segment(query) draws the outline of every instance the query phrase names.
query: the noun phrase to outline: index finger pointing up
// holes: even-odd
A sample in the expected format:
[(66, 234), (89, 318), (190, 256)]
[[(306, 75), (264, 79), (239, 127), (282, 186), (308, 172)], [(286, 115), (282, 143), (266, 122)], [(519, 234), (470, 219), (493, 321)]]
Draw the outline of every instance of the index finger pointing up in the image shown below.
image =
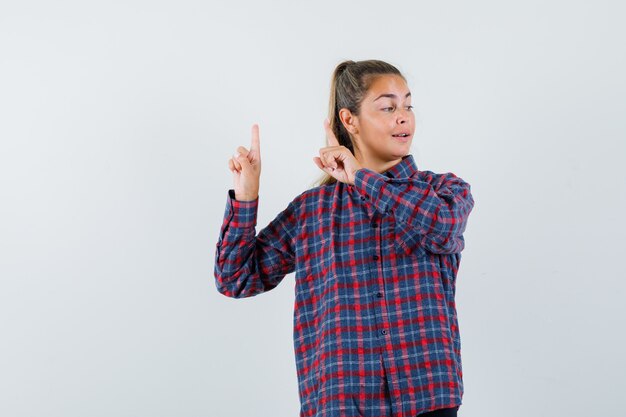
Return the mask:
[(339, 142), (334, 134), (334, 133), (331, 128), (330, 125), (328, 118), (327, 117), (324, 121), (324, 125), (326, 133), (327, 140), (328, 146), (340, 146)]
[(256, 156), (257, 155), (260, 155), (260, 147), (259, 132), (259, 128), (258, 124), (253, 124), (252, 129), (252, 134), (250, 152), (254, 152)]

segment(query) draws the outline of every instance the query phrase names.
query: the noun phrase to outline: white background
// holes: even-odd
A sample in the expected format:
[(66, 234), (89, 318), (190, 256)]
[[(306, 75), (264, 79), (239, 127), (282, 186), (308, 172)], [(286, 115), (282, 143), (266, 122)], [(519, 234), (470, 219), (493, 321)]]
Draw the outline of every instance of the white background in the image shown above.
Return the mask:
[(325, 144), (323, 120), (326, 116), (331, 72), (341, 60), (381, 59), (396, 65), (408, 78), (418, 123), (412, 150), (419, 168), (454, 173), (471, 183), (476, 204), (465, 233), (466, 247), (457, 279), (457, 306), (462, 341), (465, 393), (459, 416), (624, 416), (625, 364), (624, 182), (626, 91), (625, 5), (618, 1), (354, 1), (278, 2), (130, 1), (4, 1), (0, 3), (0, 416), (293, 417), (300, 411), (292, 336), (294, 276), (289, 274), (275, 290), (249, 299), (228, 299), (216, 291), (213, 273), (215, 247), (232, 178), (227, 162), (239, 144), (249, 148), (251, 124), (259, 123), (263, 164), (257, 232), (322, 173), (311, 160)]

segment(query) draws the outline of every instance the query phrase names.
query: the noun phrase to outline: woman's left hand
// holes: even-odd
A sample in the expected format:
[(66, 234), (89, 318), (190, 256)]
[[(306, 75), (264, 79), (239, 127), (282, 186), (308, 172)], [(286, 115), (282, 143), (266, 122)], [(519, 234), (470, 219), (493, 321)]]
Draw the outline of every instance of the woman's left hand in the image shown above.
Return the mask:
[(331, 128), (327, 118), (324, 122), (328, 146), (320, 149), (319, 156), (312, 158), (318, 167), (339, 181), (348, 184), (354, 184), (354, 175), (358, 169), (363, 168), (359, 162), (347, 147), (340, 145)]

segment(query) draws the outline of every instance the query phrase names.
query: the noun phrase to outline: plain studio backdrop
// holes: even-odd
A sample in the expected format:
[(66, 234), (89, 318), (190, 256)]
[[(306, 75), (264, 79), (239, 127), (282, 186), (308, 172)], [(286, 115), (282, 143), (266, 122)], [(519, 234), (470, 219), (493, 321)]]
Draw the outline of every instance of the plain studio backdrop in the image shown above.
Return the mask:
[(312, 159), (325, 144), (323, 120), (326, 116), (331, 72), (341, 60), (383, 59), (397, 66), (407, 76), (418, 123), (411, 151), (420, 169), (454, 173), (470, 183), (476, 203), (465, 234), (466, 244), (457, 280), (457, 306), (462, 343), (465, 393), (459, 416), (624, 416), (626, 285), (624, 262), (626, 64), (623, 2), (613, 1), (401, 1), (231, 2), (181, 1), (3, 2), (0, 9), (0, 416), (93, 417), (297, 417), (299, 406), (293, 339), (294, 274), (287, 275), (275, 290), (238, 301), (218, 294), (213, 273), (215, 250), (232, 176), (227, 163), (239, 144), (249, 148), (252, 123), (260, 125), (262, 165), (257, 232), (322, 174)]

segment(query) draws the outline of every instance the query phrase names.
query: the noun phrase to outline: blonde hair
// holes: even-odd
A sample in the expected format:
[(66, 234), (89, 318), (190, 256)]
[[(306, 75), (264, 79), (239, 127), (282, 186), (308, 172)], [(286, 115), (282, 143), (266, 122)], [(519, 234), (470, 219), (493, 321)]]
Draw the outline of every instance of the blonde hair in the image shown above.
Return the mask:
[[(397, 75), (407, 80), (395, 66), (380, 60), (369, 60), (357, 61), (347, 60), (338, 64), (333, 72), (331, 81), (328, 114), (331, 129), (341, 145), (347, 147), (354, 155), (354, 146), (352, 138), (339, 117), (339, 111), (343, 108), (347, 108), (354, 115), (359, 115), (361, 104), (371, 85), (378, 76), (390, 74)], [(336, 183), (337, 179), (324, 172), (323, 175), (314, 182), (313, 186), (319, 186)]]

